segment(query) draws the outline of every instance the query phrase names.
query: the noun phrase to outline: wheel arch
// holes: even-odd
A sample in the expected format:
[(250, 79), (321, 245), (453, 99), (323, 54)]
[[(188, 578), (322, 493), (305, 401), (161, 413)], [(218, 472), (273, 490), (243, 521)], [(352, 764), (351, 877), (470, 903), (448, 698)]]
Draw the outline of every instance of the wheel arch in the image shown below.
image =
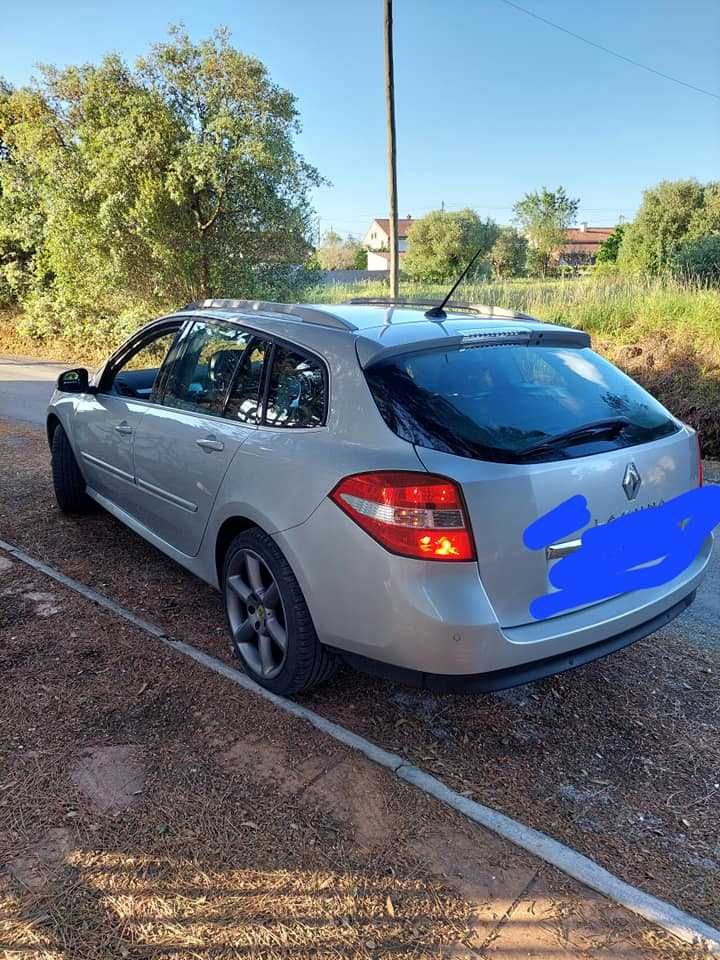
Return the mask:
[(225, 555), (230, 544), (234, 537), (247, 530), (255, 527), (262, 529), (258, 523), (245, 516), (232, 516), (225, 519), (218, 530), (215, 540), (214, 558), (218, 585), (222, 586), (222, 573)]
[(52, 412), (47, 415), (46, 427), (47, 437), (49, 446), (52, 447), (53, 437), (58, 426), (62, 426), (62, 422), (59, 416), (56, 413)]

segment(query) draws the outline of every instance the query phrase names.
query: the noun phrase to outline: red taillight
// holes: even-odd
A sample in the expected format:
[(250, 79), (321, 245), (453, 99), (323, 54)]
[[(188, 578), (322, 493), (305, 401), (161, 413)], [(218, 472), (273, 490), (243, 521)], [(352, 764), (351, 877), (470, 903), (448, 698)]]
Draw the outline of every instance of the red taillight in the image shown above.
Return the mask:
[(353, 475), (342, 480), (330, 494), (330, 498), (361, 527), (389, 551), (408, 557), (440, 561), (473, 561), (475, 554), (467, 514), (458, 486), (452, 480), (428, 474), (393, 471), (382, 471)]
[(698, 466), (698, 486), (701, 487), (703, 486), (703, 475), (702, 452), (700, 437), (699, 433), (696, 432), (695, 437), (697, 446)]

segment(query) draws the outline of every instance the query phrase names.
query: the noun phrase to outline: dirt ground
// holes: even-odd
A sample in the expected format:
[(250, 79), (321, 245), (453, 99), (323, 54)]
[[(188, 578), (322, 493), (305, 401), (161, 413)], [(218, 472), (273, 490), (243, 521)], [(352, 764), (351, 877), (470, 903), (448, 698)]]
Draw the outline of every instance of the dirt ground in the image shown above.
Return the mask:
[[(155, 646), (147, 636), (0, 554), (0, 682), (4, 687), (0, 820), (8, 840), (4, 895), (10, 919), (0, 926), (0, 947), (47, 957), (214, 956), (439, 956), (445, 950), (472, 950), (470, 955), (611, 956), (673, 955), (676, 947), (608, 905), (470, 826), (250, 695)], [(346, 672), (303, 702), (427, 768), (459, 790), (564, 840), (628, 880), (716, 924), (720, 916), (719, 790), (720, 658), (675, 636), (671, 627), (612, 658), (557, 678), (492, 696), (433, 695)], [(166, 628), (170, 634), (229, 660), (219, 597), (100, 511), (80, 521), (60, 517), (52, 501), (46, 447), (40, 431), (0, 423), (0, 535)]]
[(14, 560), (1, 557), (0, 586), (2, 616), (0, 754), (0, 957), (46, 960), (82, 960), (93, 958), (380, 957), (692, 958), (701, 956), (449, 811), (308, 726), (176, 654), (122, 620)]

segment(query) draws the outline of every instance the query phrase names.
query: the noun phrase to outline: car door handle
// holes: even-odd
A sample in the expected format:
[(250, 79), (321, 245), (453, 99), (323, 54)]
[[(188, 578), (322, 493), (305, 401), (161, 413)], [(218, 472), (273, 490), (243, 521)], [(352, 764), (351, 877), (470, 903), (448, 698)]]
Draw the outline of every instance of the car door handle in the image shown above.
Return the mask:
[(132, 426), (125, 420), (115, 425), (115, 429), (118, 433), (127, 435), (132, 434), (133, 430)]
[(213, 436), (196, 440), (196, 444), (207, 451), (224, 451), (224, 443), (218, 440)]

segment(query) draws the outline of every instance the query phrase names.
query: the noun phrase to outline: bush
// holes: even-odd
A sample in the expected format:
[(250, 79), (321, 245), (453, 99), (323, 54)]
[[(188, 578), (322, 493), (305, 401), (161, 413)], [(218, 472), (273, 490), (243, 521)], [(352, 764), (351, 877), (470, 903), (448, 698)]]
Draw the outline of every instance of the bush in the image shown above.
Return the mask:
[(695, 280), (708, 284), (720, 282), (720, 234), (716, 234), (685, 241), (679, 247), (673, 259), (671, 267), (674, 274), (682, 279)]
[(626, 227), (618, 255), (618, 262), (625, 273), (641, 273), (660, 274), (671, 265), (678, 250), (685, 240), (704, 236), (720, 228), (720, 208), (718, 184), (703, 185), (693, 179), (674, 181), (663, 181), (652, 189), (645, 191), (636, 219)]
[(557, 264), (552, 261), (544, 251), (534, 246), (530, 246), (527, 253), (527, 272), (530, 277), (535, 278), (544, 278), (554, 276), (557, 272), (558, 268)]
[[(479, 249), (485, 254), (489, 252), (499, 233), (495, 223), (489, 220), (484, 221), (471, 209), (449, 212), (435, 211), (413, 222), (408, 235), (408, 248), (403, 268), (412, 279), (430, 282), (441, 282), (458, 275)], [(472, 276), (477, 276), (488, 269), (476, 263)]]
[(322, 244), (316, 251), (315, 256), (321, 268), (325, 270), (342, 270), (367, 269), (367, 252), (356, 238), (350, 235), (344, 240), (332, 229), (324, 238)]
[(498, 278), (517, 277), (523, 275), (526, 268), (528, 249), (527, 239), (515, 229), (511, 227), (500, 228), (498, 237), (491, 250), (488, 258), (495, 274)]
[(368, 258), (368, 250), (361, 246), (358, 246), (355, 253), (353, 264), (353, 269), (362, 270), (367, 270)]
[(613, 260), (601, 260), (598, 258), (595, 265), (592, 270), (592, 275), (597, 278), (610, 278), (618, 276), (620, 272), (617, 262)]
[(601, 245), (597, 253), (596, 264), (610, 263), (615, 263), (618, 258), (620, 248), (626, 228), (625, 224), (618, 224), (613, 231)]

